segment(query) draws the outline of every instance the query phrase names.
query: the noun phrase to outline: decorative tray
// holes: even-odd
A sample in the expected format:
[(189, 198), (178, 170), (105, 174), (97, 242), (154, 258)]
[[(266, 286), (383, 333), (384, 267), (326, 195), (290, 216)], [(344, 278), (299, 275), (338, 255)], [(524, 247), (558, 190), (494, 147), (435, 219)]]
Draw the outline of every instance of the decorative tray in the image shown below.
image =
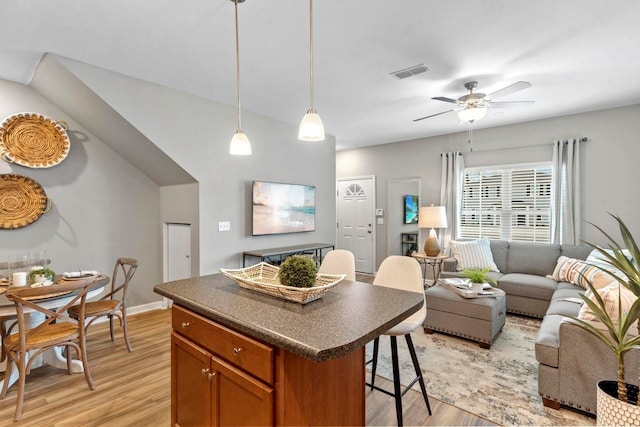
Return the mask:
[(56, 165), (66, 158), (70, 149), (70, 141), (66, 131), (68, 127), (66, 122), (53, 120), (41, 114), (27, 112), (15, 114), (4, 119), (0, 127), (0, 152), (3, 160), (27, 167), (34, 168), (48, 168)]
[(323, 297), (328, 290), (346, 278), (346, 275), (339, 275), (317, 274), (316, 281), (316, 286), (308, 288), (300, 288), (281, 285), (278, 275), (279, 268), (264, 262), (242, 269), (219, 269), (224, 275), (234, 280), (240, 287), (253, 290), (273, 296), (300, 303), (305, 304)]
[(25, 176), (12, 174), (2, 174), (0, 177), (0, 229), (15, 229), (27, 226), (39, 219), (41, 215), (48, 212), (51, 208), (51, 202), (41, 185), (31, 178)]

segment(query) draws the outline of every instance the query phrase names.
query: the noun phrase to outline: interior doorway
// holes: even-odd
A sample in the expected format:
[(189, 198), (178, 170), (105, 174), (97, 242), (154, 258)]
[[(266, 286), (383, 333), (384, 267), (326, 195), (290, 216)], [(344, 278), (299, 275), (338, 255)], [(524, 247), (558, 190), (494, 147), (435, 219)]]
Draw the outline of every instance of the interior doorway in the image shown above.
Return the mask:
[(164, 240), (164, 244), (165, 248), (164, 253), (164, 281), (171, 281), (183, 279), (191, 277), (192, 266), (191, 257), (191, 224), (168, 223), (165, 225)]
[(337, 180), (337, 248), (349, 250), (354, 254), (356, 271), (373, 275), (375, 267), (375, 212), (374, 208), (376, 200), (375, 189), (375, 176), (343, 178)]

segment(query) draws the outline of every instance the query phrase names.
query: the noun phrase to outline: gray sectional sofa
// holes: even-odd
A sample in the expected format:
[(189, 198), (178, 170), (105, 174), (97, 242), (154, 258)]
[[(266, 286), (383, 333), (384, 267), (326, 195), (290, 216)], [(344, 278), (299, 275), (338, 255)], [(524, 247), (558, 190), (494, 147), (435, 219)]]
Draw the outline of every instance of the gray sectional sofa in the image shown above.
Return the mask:
[[(569, 283), (556, 281), (545, 276), (553, 274), (558, 258), (562, 255), (577, 259), (586, 259), (592, 249), (588, 246), (554, 245), (498, 240), (491, 240), (490, 245), (494, 261), (500, 271), (488, 273), (506, 293), (506, 312), (543, 318), (535, 346), (536, 359), (539, 363), (538, 380), (538, 390), (545, 406), (558, 409), (563, 404), (592, 414), (596, 414), (596, 382), (603, 379), (612, 380), (616, 378), (616, 363), (614, 354), (595, 337), (572, 323), (566, 316), (577, 316), (582, 304), (574, 302), (585, 289)], [(627, 383), (638, 384), (638, 374), (640, 366), (640, 351), (632, 351), (626, 358)], [(452, 258), (445, 261), (441, 277), (459, 277), (460, 273), (456, 271), (456, 261)]]

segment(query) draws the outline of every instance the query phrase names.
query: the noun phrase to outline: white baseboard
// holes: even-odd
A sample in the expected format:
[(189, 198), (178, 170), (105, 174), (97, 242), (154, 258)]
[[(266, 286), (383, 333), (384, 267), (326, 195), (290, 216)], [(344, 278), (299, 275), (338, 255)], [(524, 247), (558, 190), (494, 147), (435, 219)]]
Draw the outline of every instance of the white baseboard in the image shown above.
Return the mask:
[[(161, 309), (165, 309), (167, 308), (166, 304), (162, 301), (155, 302), (129, 307), (127, 309), (127, 316), (146, 312)], [(100, 323), (104, 322), (108, 320), (108, 316), (103, 316), (97, 319), (96, 319), (94, 323)]]

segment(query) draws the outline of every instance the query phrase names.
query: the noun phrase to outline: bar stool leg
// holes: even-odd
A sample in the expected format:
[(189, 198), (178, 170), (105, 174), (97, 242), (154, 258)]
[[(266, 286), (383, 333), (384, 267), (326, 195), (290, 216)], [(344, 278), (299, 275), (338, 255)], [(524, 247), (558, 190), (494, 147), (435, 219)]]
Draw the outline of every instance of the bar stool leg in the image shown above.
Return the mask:
[(378, 337), (374, 339), (373, 349), (372, 364), (372, 376), (370, 385), (370, 389), (373, 390), (374, 389), (374, 385), (376, 373), (377, 365), (378, 354), (379, 344), (379, 337)]
[(402, 396), (400, 380), (399, 365), (398, 358), (397, 341), (396, 336), (390, 336), (392, 355), (393, 380), (394, 384), (394, 390), (396, 411), (398, 426), (399, 427), (403, 426), (402, 399)]
[(406, 334), (405, 336), (412, 360), (414, 367), (421, 389), (424, 399), (426, 403), (429, 415), (431, 416), (432, 414), (424, 381), (412, 340), (410, 334)]

